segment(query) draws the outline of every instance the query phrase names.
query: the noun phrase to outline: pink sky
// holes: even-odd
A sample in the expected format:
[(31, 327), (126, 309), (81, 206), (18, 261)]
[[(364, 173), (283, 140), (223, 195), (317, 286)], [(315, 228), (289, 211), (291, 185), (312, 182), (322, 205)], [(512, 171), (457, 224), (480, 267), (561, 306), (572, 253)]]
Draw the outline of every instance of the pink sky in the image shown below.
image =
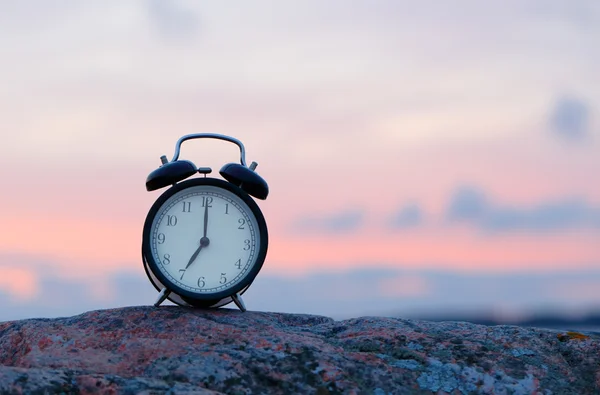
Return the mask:
[[(270, 247), (263, 273), (294, 278), (306, 274), (372, 267), (445, 270), (466, 273), (545, 273), (567, 268), (582, 271), (600, 268), (600, 120), (600, 57), (595, 49), (600, 35), (600, 9), (594, 0), (562, 5), (540, 1), (508, 1), (501, 7), (465, 1), (453, 6), (391, 1), (307, 3), (293, 6), (263, 1), (235, 8), (184, 1), (113, 2), (52, 5), (35, 1), (0, 5), (0, 102), (2, 149), (0, 175), (3, 181), (0, 254), (33, 257), (47, 263), (20, 268), (12, 262), (0, 262), (0, 292), (17, 302), (34, 298), (49, 273), (64, 279), (103, 278), (122, 271), (143, 273), (140, 258), (141, 231), (146, 212), (162, 191), (147, 193), (143, 185), (147, 174), (159, 165), (160, 155), (172, 156), (176, 139), (188, 133), (209, 132), (231, 135), (245, 142), (248, 160), (259, 162), (258, 172), (270, 183), (271, 195), (261, 205), (270, 229)], [(182, 157), (217, 171), (222, 164), (237, 160), (237, 151), (221, 142), (186, 142)], [(419, 218), (401, 229), (390, 224), (405, 207), (417, 208)], [(475, 217), (456, 219), (465, 204), (469, 210), (484, 205)], [(111, 284), (95, 285), (94, 297), (102, 299)], [(461, 200), (465, 190), (481, 197), (480, 201)], [(586, 291), (587, 301), (600, 303), (600, 296)], [(428, 288), (415, 279), (414, 291)], [(389, 296), (391, 285), (381, 284)]]

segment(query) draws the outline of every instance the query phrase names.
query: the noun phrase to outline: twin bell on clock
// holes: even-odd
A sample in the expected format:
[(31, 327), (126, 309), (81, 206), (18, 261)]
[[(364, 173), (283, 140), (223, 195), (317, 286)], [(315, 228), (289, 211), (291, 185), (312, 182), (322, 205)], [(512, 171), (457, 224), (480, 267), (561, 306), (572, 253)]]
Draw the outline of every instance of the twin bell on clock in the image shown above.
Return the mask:
[[(165, 156), (161, 157), (162, 165), (147, 176), (146, 189), (152, 191), (167, 187), (151, 207), (144, 223), (142, 241), (142, 258), (148, 278), (159, 293), (158, 298), (154, 305), (158, 306), (167, 299), (178, 305), (205, 308), (217, 308), (234, 302), (240, 310), (247, 311), (241, 295), (248, 289), (261, 269), (266, 256), (268, 244), (268, 233), (264, 216), (253, 198), (265, 200), (269, 192), (267, 183), (256, 172), (256, 161), (247, 166), (245, 156), (245, 148), (241, 141), (229, 136), (209, 133), (184, 135), (177, 141), (173, 158), (169, 161)], [(213, 170), (208, 167), (197, 167), (190, 160), (179, 160), (181, 145), (185, 140), (209, 138), (227, 141), (237, 145), (240, 151), (240, 163), (227, 163), (219, 171), (223, 179), (207, 177)]]

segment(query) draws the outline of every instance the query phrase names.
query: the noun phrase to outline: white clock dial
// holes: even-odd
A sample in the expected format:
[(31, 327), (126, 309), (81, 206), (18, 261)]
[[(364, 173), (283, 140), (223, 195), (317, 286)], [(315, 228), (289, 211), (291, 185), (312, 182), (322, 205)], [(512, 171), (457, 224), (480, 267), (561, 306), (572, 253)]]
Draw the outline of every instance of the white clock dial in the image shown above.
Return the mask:
[(158, 269), (174, 285), (188, 292), (208, 295), (225, 291), (233, 287), (245, 278), (256, 264), (261, 241), (258, 223), (252, 211), (242, 199), (228, 190), (210, 185), (197, 185), (180, 190), (169, 198), (158, 210), (152, 223), (150, 234), (150, 242), (151, 252)]

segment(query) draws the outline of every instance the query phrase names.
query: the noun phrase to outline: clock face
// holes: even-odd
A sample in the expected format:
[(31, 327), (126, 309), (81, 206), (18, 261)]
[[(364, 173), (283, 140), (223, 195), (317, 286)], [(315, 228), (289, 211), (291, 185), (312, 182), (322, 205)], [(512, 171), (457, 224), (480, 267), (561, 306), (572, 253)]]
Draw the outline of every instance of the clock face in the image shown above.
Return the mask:
[(150, 213), (144, 232), (144, 246), (146, 256), (150, 255), (151, 268), (156, 276), (173, 291), (188, 297), (203, 299), (212, 299), (235, 292), (251, 282), (262, 265), (266, 252), (266, 228), (262, 215), (253, 201), (248, 197), (244, 197), (227, 183), (212, 179), (197, 179), (180, 183), (157, 201)]

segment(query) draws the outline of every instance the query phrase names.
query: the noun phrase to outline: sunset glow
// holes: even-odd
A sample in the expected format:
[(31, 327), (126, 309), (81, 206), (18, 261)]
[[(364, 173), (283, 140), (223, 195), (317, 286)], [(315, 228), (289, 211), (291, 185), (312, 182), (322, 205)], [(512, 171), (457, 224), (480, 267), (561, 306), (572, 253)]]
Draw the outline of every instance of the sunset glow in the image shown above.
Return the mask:
[[(338, 273), (337, 287), (344, 300), (360, 299), (352, 276), (365, 270), (377, 278), (374, 295), (395, 308), (395, 301), (414, 299), (414, 308), (443, 306), (449, 290), (432, 280), (435, 273), (455, 273), (470, 291), (469, 276), (539, 276), (593, 275), (600, 267), (600, 58), (596, 49), (600, 35), (600, 8), (592, 1), (556, 4), (512, 0), (494, 5), (461, 1), (453, 5), (385, 0), (380, 2), (302, 2), (294, 5), (265, 1), (233, 7), (182, 0), (159, 6), (155, 1), (51, 3), (32, 1), (0, 4), (0, 113), (2, 118), (0, 172), (3, 182), (0, 245), (0, 293), (11, 301), (0, 321), (22, 314), (69, 313), (73, 310), (138, 303), (156, 292), (146, 281), (140, 254), (143, 222), (152, 204), (166, 189), (147, 193), (143, 182), (160, 163), (161, 154), (171, 159), (177, 139), (189, 133), (210, 132), (236, 137), (246, 145), (248, 162), (257, 161), (257, 172), (269, 182), (270, 196), (259, 204), (269, 227), (269, 250), (261, 276), (292, 288), (327, 291), (319, 279)], [(180, 157), (214, 170), (209, 176), (218, 178), (222, 164), (240, 161), (237, 148), (221, 141), (195, 141), (186, 142)], [(595, 280), (536, 284), (543, 295), (561, 294), (556, 306), (600, 306)], [(280, 298), (274, 285), (254, 292), (257, 310)], [(295, 310), (317, 311), (321, 304), (302, 293)], [(492, 305), (510, 297), (511, 291), (504, 288), (485, 302)], [(536, 306), (546, 303), (532, 292), (522, 303)], [(371, 305), (366, 305), (347, 310), (347, 315), (368, 313)]]

